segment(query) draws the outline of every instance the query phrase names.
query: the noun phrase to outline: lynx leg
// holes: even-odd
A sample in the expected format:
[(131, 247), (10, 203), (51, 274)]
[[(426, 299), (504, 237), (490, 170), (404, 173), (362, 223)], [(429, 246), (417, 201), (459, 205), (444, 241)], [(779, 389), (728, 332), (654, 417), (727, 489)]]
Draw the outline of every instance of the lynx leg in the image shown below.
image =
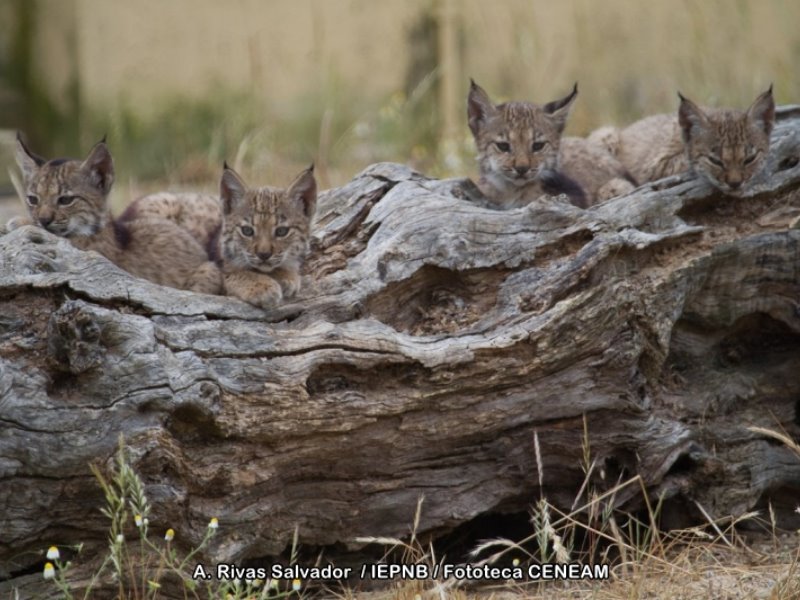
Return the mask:
[(188, 289), (197, 292), (218, 295), (223, 294), (223, 274), (214, 262), (207, 261), (201, 265), (191, 274), (188, 284)]
[(284, 298), (289, 298), (293, 297), (299, 292), (301, 285), (301, 278), (298, 271), (280, 268), (272, 272), (271, 273), (272, 278), (276, 280), (281, 286)]
[(239, 298), (244, 301), (262, 308), (271, 308), (276, 306), (281, 302), (283, 295), (280, 283), (267, 275), (250, 271), (238, 271), (230, 273), (226, 273), (224, 278), (226, 293)]

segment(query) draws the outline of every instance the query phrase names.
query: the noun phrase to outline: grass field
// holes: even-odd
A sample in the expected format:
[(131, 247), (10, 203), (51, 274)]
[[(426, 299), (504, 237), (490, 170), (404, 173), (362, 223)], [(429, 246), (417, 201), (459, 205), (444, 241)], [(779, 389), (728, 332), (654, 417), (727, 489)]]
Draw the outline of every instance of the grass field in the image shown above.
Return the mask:
[[(132, 9), (115, 0), (101, 10), (82, 13), (98, 21), (88, 23), (107, 43), (101, 51), (78, 23), (77, 89), (81, 90), (78, 113), (70, 112), (68, 96), (50, 98), (51, 103), (23, 102), (31, 110), (56, 110), (61, 117), (26, 115), (25, 122), (50, 123), (42, 152), (82, 152), (106, 133), (118, 163), (118, 196), (123, 190), (169, 186), (215, 188), (222, 160), (232, 161), (255, 183), (284, 183), (313, 159), (323, 188), (342, 184), (370, 163), (387, 160), (409, 163), (432, 175), (452, 176), (474, 174), (473, 148), (463, 113), (469, 78), (476, 78), (496, 100), (521, 99), (544, 102), (563, 95), (576, 80), (581, 90), (566, 132), (581, 135), (602, 124), (626, 124), (647, 114), (675, 110), (677, 89), (701, 104), (745, 107), (772, 82), (778, 103), (791, 103), (800, 97), (800, 81), (794, 76), (800, 53), (800, 3), (787, 0), (654, 0), (649, 2), (572, 0), (556, 3), (539, 0), (454, 0), (451, 18), (457, 32), (455, 48), (440, 46), (442, 0), (414, 0), (408, 3), (365, 4), (358, 0), (335, 0), (322, 11), (310, 0), (297, 4), (299, 14), (309, 14), (287, 31), (271, 19), (273, 12), (285, 20), (288, 0), (276, 0), (272, 7), (246, 1), (236, 9), (174, 2), (172, 18), (181, 20), (183, 37), (169, 37), (170, 13), (165, 13), (164, 23), (139, 23), (145, 31), (130, 32), (122, 16)], [(53, 76), (42, 53), (48, 46), (34, 44), (25, 93), (39, 93)], [(190, 53), (192, 30), (204, 35), (202, 47), (217, 48), (229, 61), (253, 63), (237, 81), (216, 67), (222, 58), (201, 52)], [(376, 48), (374, 58), (338, 35), (330, 19), (347, 22), (340, 35), (387, 40), (393, 49)], [(460, 93), (446, 106), (439, 92), (443, 76), (451, 78)], [(440, 126), (448, 117), (463, 125), (445, 146)], [(58, 33), (40, 4), (38, 36)], [(302, 80), (284, 88), (269, 84), (294, 70)], [(254, 58), (253, 39), (272, 37), (270, 47)], [(22, 127), (11, 112), (5, 118), (8, 130)], [(448, 56), (456, 70), (446, 74), (441, 67)], [(126, 72), (142, 73), (140, 78), (123, 77)], [(51, 66), (63, 78), (61, 62)], [(165, 57), (153, 65), (152, 53)]]

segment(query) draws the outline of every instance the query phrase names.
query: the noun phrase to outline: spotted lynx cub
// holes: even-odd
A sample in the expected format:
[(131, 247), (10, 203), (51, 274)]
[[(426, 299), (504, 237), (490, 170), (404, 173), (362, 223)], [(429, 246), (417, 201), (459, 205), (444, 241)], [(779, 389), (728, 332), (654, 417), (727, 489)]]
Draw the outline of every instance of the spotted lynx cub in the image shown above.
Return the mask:
[(587, 139), (576, 137), (564, 137), (561, 142), (560, 159), (560, 167), (563, 173), (577, 182), (583, 189), (587, 197), (587, 203), (590, 205), (629, 193), (636, 187), (633, 179), (622, 164), (602, 145)]
[(769, 151), (770, 137), (775, 117), (775, 107), (771, 87), (756, 99), (746, 111), (727, 109), (701, 108), (690, 100), (679, 94), (680, 104), (678, 115), (657, 115), (645, 118), (620, 131), (617, 137), (610, 137), (612, 148), (634, 178), (640, 184), (691, 170), (727, 195), (738, 195), (749, 181), (763, 169)]
[(299, 290), (301, 281), (299, 271), (309, 247), (310, 227), (316, 206), (317, 188), (312, 166), (302, 172), (286, 190), (272, 187), (249, 188), (234, 170), (225, 165), (220, 186), (222, 222), (208, 249), (223, 271), (226, 292), (252, 304), (265, 308), (279, 304), (282, 299), (294, 296)]
[(573, 204), (582, 207), (629, 190), (633, 187), (620, 163), (599, 144), (592, 144), (580, 138), (561, 138), (570, 108), (577, 95), (577, 84), (566, 97), (541, 106), (526, 102), (509, 102), (495, 106), (485, 91), (473, 81), (468, 95), (468, 122), (477, 146), (480, 175), (479, 187), (494, 206), (501, 208), (513, 208), (526, 205), (543, 194), (567, 194)]
[(124, 222), (145, 218), (160, 218), (168, 220), (190, 233), (194, 239), (198, 241), (204, 249), (208, 249), (212, 238), (220, 227), (222, 220), (219, 197), (210, 194), (190, 192), (156, 192), (140, 198), (131, 203), (120, 216), (119, 221)]
[(123, 223), (113, 218), (106, 202), (114, 179), (113, 159), (104, 141), (97, 143), (84, 161), (64, 159), (46, 160), (30, 152), (18, 134), (15, 159), (23, 172), (29, 219), (12, 219), (8, 225), (9, 230), (27, 224), (37, 225), (56, 235), (66, 238), (77, 248), (96, 251), (133, 275), (164, 285), (213, 294), (221, 293), (221, 272), (208, 258), (202, 246), (186, 232), (170, 222), (160, 219), (141, 219)]

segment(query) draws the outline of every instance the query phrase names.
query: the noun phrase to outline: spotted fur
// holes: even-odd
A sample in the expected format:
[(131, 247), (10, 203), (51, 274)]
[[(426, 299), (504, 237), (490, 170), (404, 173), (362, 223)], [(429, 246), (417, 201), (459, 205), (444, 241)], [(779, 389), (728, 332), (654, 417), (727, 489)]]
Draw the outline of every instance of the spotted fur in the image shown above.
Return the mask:
[(622, 130), (616, 140), (618, 157), (639, 184), (691, 171), (727, 195), (739, 195), (762, 170), (766, 163), (775, 116), (775, 106), (771, 87), (756, 99), (746, 111), (722, 108), (702, 108), (679, 93), (680, 105), (677, 115), (655, 115), (641, 120)]
[(220, 187), (222, 222), (211, 248), (222, 269), (227, 293), (261, 307), (271, 307), (296, 294), (300, 288), (300, 269), (309, 247), (311, 222), (316, 208), (316, 183), (313, 173), (313, 165), (301, 173), (287, 189), (269, 187), (249, 188), (235, 171), (226, 165), (223, 171)]
[(104, 140), (95, 145), (85, 160), (60, 159), (48, 161), (30, 152), (18, 134), (15, 156), (23, 174), (29, 219), (12, 219), (8, 225), (9, 229), (28, 224), (39, 226), (54, 234), (66, 238), (79, 249), (96, 251), (132, 274), (168, 286), (215, 294), (221, 292), (221, 273), (215, 264), (209, 261), (202, 247), (192, 236), (169, 221), (154, 218), (134, 219), (124, 222), (113, 218), (106, 202), (114, 180), (113, 159)]
[(477, 146), (480, 175), (479, 187), (491, 204), (499, 208), (513, 208), (526, 205), (543, 194), (567, 193), (574, 204), (582, 206), (587, 202), (582, 188), (563, 173), (558, 176), (552, 175), (559, 172), (559, 154), (561, 138), (571, 104), (577, 95), (577, 86), (565, 97), (542, 106), (526, 102), (511, 102), (495, 105), (484, 90), (472, 80), (468, 100), (468, 123)]
[(629, 193), (636, 187), (633, 179), (618, 159), (611, 154), (603, 145), (592, 140), (576, 137), (566, 137), (561, 140), (560, 157), (560, 169), (569, 177), (577, 182), (582, 188), (587, 198), (587, 204), (591, 205), (615, 197)]
[(120, 217), (120, 221), (125, 222), (137, 219), (148, 218), (162, 218), (172, 222), (189, 232), (204, 248), (208, 247), (212, 237), (221, 225), (222, 217), (219, 198), (215, 195), (191, 192), (157, 192), (140, 198), (131, 203)]

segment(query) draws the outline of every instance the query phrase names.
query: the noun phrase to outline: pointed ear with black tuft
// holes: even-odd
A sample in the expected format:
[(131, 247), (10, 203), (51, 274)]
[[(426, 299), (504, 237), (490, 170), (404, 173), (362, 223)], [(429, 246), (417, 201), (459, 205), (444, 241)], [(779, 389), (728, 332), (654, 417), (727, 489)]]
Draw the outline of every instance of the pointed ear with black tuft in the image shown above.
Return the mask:
[(309, 167), (299, 174), (291, 184), (287, 190), (287, 195), (290, 200), (294, 202), (302, 208), (304, 215), (310, 219), (313, 217), (316, 208), (317, 194), (317, 186), (314, 174), (314, 164), (312, 163)]
[(565, 128), (571, 105), (577, 96), (578, 92), (578, 85), (575, 81), (572, 91), (566, 96), (560, 99), (549, 102), (543, 106), (543, 110), (552, 117), (556, 124), (561, 134)]
[(229, 215), (245, 197), (247, 186), (241, 177), (230, 167), (224, 162), (222, 175), (220, 185), (220, 196), (222, 204), (223, 215)]
[(748, 109), (747, 114), (749, 119), (764, 131), (769, 136), (774, 126), (775, 116), (775, 105), (772, 90), (773, 88), (772, 83), (767, 90), (758, 96), (758, 97)]
[(477, 136), (478, 133), (488, 120), (491, 117), (497, 112), (495, 105), (493, 104), (485, 90), (478, 85), (474, 80), (470, 79), (470, 88), (468, 96), (467, 109), (468, 123), (473, 136)]
[(104, 194), (109, 194), (115, 177), (113, 159), (104, 139), (95, 144), (88, 156), (81, 165), (81, 170), (88, 174), (91, 184)]
[(30, 180), (36, 173), (41, 166), (46, 162), (43, 158), (31, 152), (23, 142), (21, 132), (18, 131), (16, 137), (15, 157), (17, 163), (21, 170), (26, 181)]
[(708, 125), (708, 121), (707, 117), (701, 108), (693, 102), (682, 95), (679, 90), (680, 104), (678, 114), (679, 125), (681, 129), (684, 142), (688, 144), (695, 133), (697, 129), (705, 129)]

